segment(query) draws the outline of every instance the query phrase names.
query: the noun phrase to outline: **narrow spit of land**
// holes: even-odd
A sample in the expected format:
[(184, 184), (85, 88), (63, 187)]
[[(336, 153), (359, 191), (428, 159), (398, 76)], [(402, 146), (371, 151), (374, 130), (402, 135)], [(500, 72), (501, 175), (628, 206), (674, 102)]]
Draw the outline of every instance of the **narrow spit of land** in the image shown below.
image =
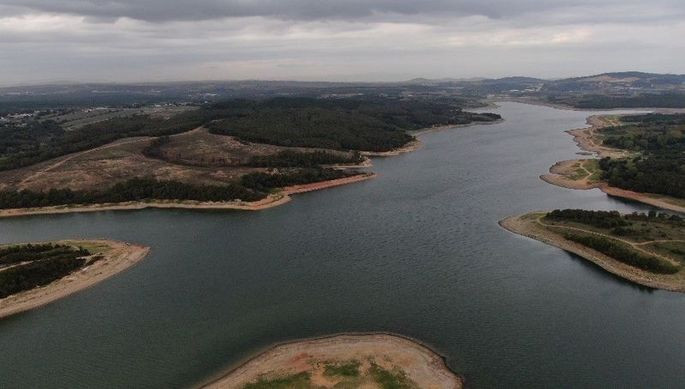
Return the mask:
[(220, 389), (237, 388), (243, 389), (272, 388), (394, 388), (432, 388), (457, 389), (463, 387), (463, 381), (445, 365), (443, 358), (425, 346), (406, 338), (387, 334), (349, 334), (291, 342), (275, 346), (251, 359), (202, 388)]
[[(0, 318), (39, 307), (94, 285), (138, 263), (148, 254), (150, 248), (112, 240), (65, 240), (61, 241), (32, 244), (33, 248), (48, 244), (54, 247), (46, 258), (40, 258), (33, 253), (3, 256), (0, 266), (0, 280), (3, 290), (13, 288), (20, 291), (0, 299)], [(21, 288), (21, 284), (29, 274), (40, 279), (33, 281), (41, 285), (30, 288)], [(79, 255), (69, 256), (59, 250), (69, 248), (80, 251)], [(11, 251), (7, 249), (27, 246), (27, 245), (0, 245), (0, 252)], [(45, 283), (51, 276), (51, 272), (61, 273), (51, 282)], [(71, 266), (69, 261), (80, 261), (78, 266)], [(23, 267), (27, 267), (25, 272), (18, 271)], [(12, 256), (17, 258), (10, 260), (4, 260)], [(21, 255), (31, 256), (30, 260)]]
[(511, 232), (537, 240), (576, 254), (596, 264), (602, 268), (622, 278), (647, 287), (681, 292), (685, 292), (685, 236), (683, 222), (666, 216), (654, 217), (643, 215), (620, 215), (616, 212), (566, 210), (562, 212), (583, 213), (592, 222), (552, 217), (552, 213), (536, 212), (510, 217), (500, 221), (500, 225)]

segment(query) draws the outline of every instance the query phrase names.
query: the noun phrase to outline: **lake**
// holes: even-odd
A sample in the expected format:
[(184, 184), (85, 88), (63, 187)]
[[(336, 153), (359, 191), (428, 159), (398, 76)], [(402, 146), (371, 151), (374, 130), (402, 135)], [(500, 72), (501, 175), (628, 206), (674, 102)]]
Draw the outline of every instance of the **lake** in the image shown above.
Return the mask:
[(665, 388), (682, 386), (685, 381), (685, 295), (636, 286), (609, 274), (577, 256), (501, 229), (496, 222), (509, 215), (555, 208), (615, 209), (622, 211), (645, 210), (649, 207), (610, 198), (598, 190), (574, 191), (549, 185), (539, 179), (555, 161), (574, 158), (579, 150), (565, 130), (584, 126), (589, 113), (513, 103), (503, 103), (496, 109), (506, 120), (498, 124), (451, 129), (422, 135), (423, 148), (413, 153), (373, 161), (377, 179), (329, 190), (298, 195), (287, 205), (260, 212), (208, 212), (181, 210), (152, 210), (26, 217), (0, 220), (0, 242), (17, 242), (71, 238), (113, 238), (152, 246), (151, 254), (138, 265), (91, 288), (44, 307), (0, 321), (0, 386), (4, 388), (187, 387), (198, 383), (276, 342), (348, 331), (387, 331), (417, 338), (445, 356), (449, 366), (465, 378), (469, 388), (512, 387), (605, 387)]

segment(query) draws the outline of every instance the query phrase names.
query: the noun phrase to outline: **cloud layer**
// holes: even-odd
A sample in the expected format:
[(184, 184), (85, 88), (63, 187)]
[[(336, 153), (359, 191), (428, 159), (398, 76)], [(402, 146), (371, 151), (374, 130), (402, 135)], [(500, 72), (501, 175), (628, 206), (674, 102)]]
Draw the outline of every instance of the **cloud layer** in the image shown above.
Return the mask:
[(675, 37), (685, 36), (685, 2), (670, 0), (639, 1), (635, 0), (423, 0), (194, 0), (167, 1), (163, 0), (0, 0), (0, 84), (58, 80), (109, 80), (234, 79), (243, 78), (276, 79), (389, 80), (415, 77), (462, 77), (522, 74), (538, 76), (556, 76), (628, 69), (684, 73), (685, 44)]

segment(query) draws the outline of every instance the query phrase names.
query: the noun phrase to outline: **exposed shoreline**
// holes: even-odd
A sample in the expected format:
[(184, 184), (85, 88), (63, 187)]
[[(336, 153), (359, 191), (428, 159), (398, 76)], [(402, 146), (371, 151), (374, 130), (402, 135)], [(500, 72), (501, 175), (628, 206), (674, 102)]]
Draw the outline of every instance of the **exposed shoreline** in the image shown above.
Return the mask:
[(98, 245), (109, 247), (102, 252), (104, 258), (69, 275), (44, 286), (22, 292), (0, 299), (0, 319), (9, 316), (45, 305), (92, 286), (129, 268), (145, 258), (151, 248), (112, 240), (63, 240), (54, 243), (79, 246)]
[[(542, 180), (550, 184), (569, 189), (581, 190), (598, 189), (608, 195), (639, 202), (656, 207), (681, 213), (685, 213), (685, 201), (667, 196), (633, 191), (610, 186), (608, 183), (602, 181), (594, 182), (588, 182), (584, 180), (574, 180), (566, 176), (569, 172), (570, 165), (584, 159), (560, 161), (550, 167), (549, 173), (539, 176)], [(598, 158), (609, 157), (623, 157), (630, 154), (628, 152), (599, 145), (594, 139), (595, 132), (609, 125), (606, 117), (594, 115), (587, 118), (588, 127), (564, 131), (572, 136), (579, 148), (585, 152), (594, 153)]]
[(139, 201), (120, 203), (46, 207), (34, 208), (24, 208), (0, 210), (0, 218), (4, 218), (37, 215), (43, 215), (108, 211), (139, 210), (151, 208), (164, 209), (222, 210), (233, 210), (256, 211), (267, 209), (287, 203), (292, 199), (291, 195), (341, 186), (371, 179), (377, 176), (372, 173), (364, 173), (357, 175), (331, 180), (301, 185), (290, 186), (268, 196), (264, 199), (252, 202), (237, 201), (233, 202), (213, 202), (161, 200), (146, 202)]
[[(0, 210), (0, 218), (20, 217), (24, 216), (113, 211), (140, 210), (152, 208), (159, 209), (219, 210), (259, 211), (285, 204), (292, 200), (291, 195), (341, 186), (371, 179), (376, 177), (376, 173), (363, 173), (353, 176), (307, 184), (285, 187), (261, 200), (250, 202), (241, 201), (221, 202), (206, 202), (187, 200), (170, 200), (136, 201), (117, 203), (51, 206), (45, 207), (9, 209)], [(330, 167), (338, 169), (365, 168), (372, 167), (371, 158), (386, 157), (394, 156), (415, 151), (421, 148), (423, 144), (418, 138), (404, 146), (387, 152), (360, 152), (366, 158), (362, 163), (355, 165), (335, 165)], [(491, 122), (480, 122), (461, 125), (446, 125), (427, 128), (412, 133), (416, 136), (432, 132), (455, 128), (502, 123), (503, 119)]]
[(599, 266), (605, 270), (628, 281), (647, 287), (685, 293), (685, 286), (676, 283), (674, 276), (650, 273), (628, 265), (624, 263), (583, 245), (567, 240), (562, 236), (552, 232), (538, 224), (538, 219), (546, 212), (533, 212), (527, 214), (508, 217), (498, 222), (501, 227), (513, 233), (536, 240), (575, 254)]
[[(425, 387), (435, 387), (461, 389), (465, 380), (447, 367), (444, 356), (437, 353), (428, 346), (414, 339), (405, 336), (383, 332), (373, 332), (371, 333), (345, 333), (288, 341), (272, 345), (199, 384), (198, 387), (214, 389), (239, 388), (264, 373), (282, 370), (284, 362), (300, 359), (304, 356), (330, 360), (358, 358), (369, 355), (378, 359), (391, 355), (400, 360), (400, 365), (412, 379), (420, 381), (432, 380), (438, 382), (439, 386), (431, 385)], [(408, 366), (411, 360), (420, 360), (419, 366)]]

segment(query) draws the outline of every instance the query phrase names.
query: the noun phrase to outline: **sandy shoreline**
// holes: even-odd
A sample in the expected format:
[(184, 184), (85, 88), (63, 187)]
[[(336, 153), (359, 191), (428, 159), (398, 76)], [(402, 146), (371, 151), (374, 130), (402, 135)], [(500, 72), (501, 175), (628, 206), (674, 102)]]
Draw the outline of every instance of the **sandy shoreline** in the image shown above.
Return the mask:
[[(539, 176), (542, 180), (550, 184), (570, 189), (582, 190), (599, 189), (607, 195), (626, 199), (669, 210), (676, 212), (685, 213), (685, 201), (667, 196), (648, 193), (637, 192), (610, 186), (608, 183), (600, 181), (596, 182), (591, 182), (587, 180), (575, 180), (568, 177), (572, 172), (572, 165), (584, 159), (559, 161), (550, 168), (549, 173)], [(595, 154), (599, 158), (609, 157), (614, 158), (628, 157), (629, 152), (599, 145), (595, 140), (596, 132), (607, 126), (612, 124), (606, 117), (598, 116), (592, 116), (587, 119), (588, 127), (565, 131), (573, 136), (575, 142), (581, 150)]]
[(542, 216), (547, 212), (535, 212), (527, 214), (509, 217), (500, 221), (498, 225), (511, 232), (523, 236), (534, 239), (580, 256), (590, 261), (611, 273), (634, 283), (651, 288), (680, 292), (685, 292), (685, 286), (679, 278), (672, 275), (665, 275), (650, 273), (628, 265), (592, 249), (566, 239), (562, 236), (546, 229), (538, 223), (538, 218)]
[(224, 210), (236, 210), (255, 211), (267, 209), (287, 203), (291, 200), (291, 195), (341, 186), (374, 178), (377, 175), (370, 173), (364, 173), (357, 175), (331, 180), (308, 184), (291, 186), (284, 188), (280, 191), (270, 195), (264, 199), (253, 202), (244, 202), (240, 201), (230, 202), (169, 201), (131, 202), (107, 204), (102, 204), (32, 208), (10, 209), (0, 210), (0, 218), (40, 215), (95, 212), (106, 211), (139, 210), (151, 208), (164, 209)]
[[(444, 358), (425, 345), (407, 337), (385, 333), (349, 333), (287, 342), (274, 345), (216, 377), (199, 387), (215, 389), (239, 388), (266, 373), (293, 374), (307, 369), (308, 361), (329, 361), (362, 360), (370, 357), (388, 369), (394, 364), (405, 371), (409, 377), (423, 388), (451, 388), (458, 389), (463, 387), (463, 380), (446, 366)], [(313, 376), (315, 380), (320, 377)]]
[(148, 247), (110, 240), (65, 240), (54, 243), (88, 247), (93, 245), (102, 247), (104, 258), (61, 279), (53, 282), (45, 286), (26, 291), (0, 299), (0, 318), (2, 318), (42, 306), (92, 286), (136, 264), (150, 252)]

